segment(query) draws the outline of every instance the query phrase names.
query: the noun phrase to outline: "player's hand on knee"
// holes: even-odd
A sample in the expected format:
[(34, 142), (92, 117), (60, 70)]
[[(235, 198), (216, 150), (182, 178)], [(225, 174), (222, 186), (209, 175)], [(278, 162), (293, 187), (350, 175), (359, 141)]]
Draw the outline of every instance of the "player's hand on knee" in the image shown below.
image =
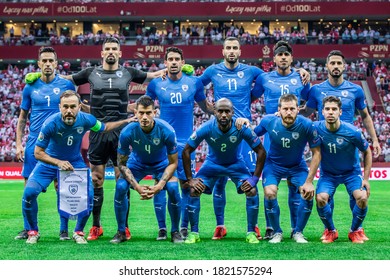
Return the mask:
[(206, 188), (207, 187), (203, 184), (203, 180), (200, 178), (195, 178), (188, 180), (188, 183), (193, 191), (196, 193), (200, 194), (204, 192)]
[(253, 188), (255, 188), (259, 180), (259, 177), (255, 176), (253, 176), (244, 181), (240, 187), (242, 191), (246, 193), (247, 192), (251, 190)]
[(314, 195), (315, 192), (314, 187), (312, 183), (305, 183), (304, 185), (300, 187), (300, 191), (301, 195), (305, 200), (309, 200), (313, 199)]

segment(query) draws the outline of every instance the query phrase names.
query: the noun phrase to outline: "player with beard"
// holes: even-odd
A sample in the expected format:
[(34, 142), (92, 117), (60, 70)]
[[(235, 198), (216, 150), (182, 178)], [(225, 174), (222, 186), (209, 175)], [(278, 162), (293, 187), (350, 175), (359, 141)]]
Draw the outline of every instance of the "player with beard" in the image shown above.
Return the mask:
[[(38, 226), (38, 204), (37, 199), (39, 194), (46, 191), (51, 182), (57, 178), (58, 174), (58, 170), (73, 170), (76, 168), (87, 168), (81, 155), (80, 150), (82, 139), (85, 133), (90, 130), (96, 133), (108, 132), (123, 126), (129, 122), (128, 118), (117, 122), (103, 123), (91, 115), (80, 111), (81, 105), (80, 97), (75, 91), (67, 90), (61, 95), (59, 107), (60, 112), (49, 117), (43, 124), (36, 142), (34, 153), (35, 157), (38, 161), (27, 182), (24, 191), (22, 201), (22, 206), (23, 214), (26, 218), (28, 225), (28, 235), (27, 244), (36, 244), (40, 237)], [(73, 236), (74, 241), (78, 244), (86, 244), (83, 231), (89, 216), (88, 214), (77, 220)], [(89, 190), (88, 205), (91, 211), (93, 201), (93, 192), (91, 183), (88, 183)]]
[[(345, 80), (344, 81), (343, 74), (345, 67), (345, 59), (343, 54), (339, 50), (334, 50), (329, 53), (326, 62), (326, 66), (328, 70), (328, 79), (322, 83), (313, 86), (310, 90), (308, 100), (306, 106), (308, 111), (304, 114), (310, 114), (316, 109), (319, 116), (319, 120), (324, 120), (324, 116), (322, 114), (323, 99), (327, 96), (331, 95), (340, 98), (342, 105), (342, 114), (340, 117), (341, 120), (354, 125), (354, 118), (356, 109), (361, 116), (363, 124), (372, 140), (373, 154), (376, 157), (380, 155), (381, 150), (377, 136), (374, 127), (372, 119), (367, 108), (365, 97), (363, 90), (360, 86)], [(356, 201), (352, 194), (350, 194), (350, 205), (351, 211), (356, 206)], [(358, 231), (364, 241), (369, 240), (362, 227)], [(329, 202), (332, 213), (334, 206), (334, 202), (332, 197), (330, 197)], [(321, 240), (326, 236), (326, 230), (325, 230)], [(358, 152), (356, 152), (356, 156), (359, 157)]]
[[(283, 240), (282, 230), (280, 226), (280, 210), (277, 198), (279, 184), (282, 178), (286, 178), (290, 181), (292, 185), (298, 186), (299, 192), (301, 196), (297, 213), (296, 225), (292, 232), (292, 238), (298, 243), (306, 243), (308, 242), (304, 236), (303, 231), (310, 216), (313, 205), (314, 190), (313, 181), (315, 175), (321, 158), (320, 153), (320, 140), (311, 120), (302, 116), (298, 115), (298, 98), (293, 94), (284, 94), (279, 98), (278, 111), (280, 116), (272, 115), (268, 115), (263, 118), (260, 123), (255, 129), (255, 133), (260, 136), (268, 132), (270, 140), (270, 146), (265, 163), (262, 176), (262, 180), (264, 192), (266, 213), (274, 230), (274, 236), (268, 241), (271, 243), (279, 243)], [(308, 143), (313, 154), (309, 172), (306, 163), (303, 158), (304, 149)]]
[[(301, 80), (300, 75), (291, 65), (293, 61), (293, 51), (291, 45), (284, 41), (278, 41), (275, 45), (273, 50), (274, 58), (274, 62), (277, 68), (275, 71), (263, 73), (258, 77), (252, 90), (252, 95), (257, 96), (264, 96), (264, 102), (266, 114), (273, 114), (278, 112), (278, 102), (281, 95), (289, 93), (296, 95), (300, 105), (300, 99), (307, 100), (307, 96), (310, 89), (310, 85), (308, 82), (305, 86)], [(299, 206), (300, 194), (298, 190), (298, 186), (293, 185), (288, 181), (289, 192), (288, 193), (288, 203), (290, 211), (290, 218), (291, 228), (294, 229), (296, 225), (297, 215), (297, 210)], [(272, 238), (274, 232), (267, 216), (265, 212), (266, 224), (266, 231), (263, 238), (268, 239)], [(268, 152), (269, 148), (269, 136), (267, 132), (264, 136), (264, 147)]]
[[(89, 82), (91, 87), (90, 106), (90, 113), (102, 122), (115, 121), (127, 118), (128, 113), (127, 108), (129, 100), (129, 96), (128, 89), (131, 82), (142, 83), (151, 79), (163, 76), (166, 70), (161, 70), (153, 73), (140, 71), (132, 67), (126, 68), (119, 65), (119, 61), (122, 56), (118, 39), (111, 37), (105, 40), (103, 44), (101, 53), (102, 61), (102, 66), (98, 67), (90, 67), (68, 77), (77, 85), (80, 85)], [(120, 130), (119, 129), (107, 134), (98, 134), (91, 131), (89, 138), (90, 144), (88, 152), (88, 158), (90, 162), (94, 192), (93, 221), (88, 238), (88, 240), (97, 240), (103, 233), (103, 229), (100, 222), (101, 211), (103, 202), (103, 187), (105, 170), (105, 166), (110, 159), (114, 166), (116, 179), (119, 175), (119, 171), (117, 167), (117, 149)], [(129, 240), (131, 236), (128, 227), (126, 225), (126, 235)]]
[[(263, 168), (266, 155), (260, 140), (256, 135), (251, 128), (245, 126), (240, 131), (236, 126), (238, 119), (234, 118), (233, 104), (228, 98), (221, 98), (216, 102), (215, 107), (214, 118), (206, 122), (192, 134), (188, 140), (182, 154), (184, 170), (188, 180), (186, 184), (190, 190), (190, 195), (188, 203), (188, 214), (191, 226), (191, 230), (185, 242), (187, 244), (192, 244), (200, 241), (199, 230), (199, 220), (201, 205), (200, 197), (202, 193), (208, 194), (212, 194), (215, 181), (221, 177), (230, 177), (236, 187), (238, 195), (245, 193), (246, 197), (247, 227), (246, 242), (253, 244), (259, 243), (255, 229), (257, 222), (258, 214), (259, 198), (257, 184)], [(209, 152), (204, 162), (194, 178), (191, 171), (191, 155), (204, 139), (209, 146)], [(251, 174), (240, 152), (241, 141), (246, 141), (257, 155), (255, 173)]]

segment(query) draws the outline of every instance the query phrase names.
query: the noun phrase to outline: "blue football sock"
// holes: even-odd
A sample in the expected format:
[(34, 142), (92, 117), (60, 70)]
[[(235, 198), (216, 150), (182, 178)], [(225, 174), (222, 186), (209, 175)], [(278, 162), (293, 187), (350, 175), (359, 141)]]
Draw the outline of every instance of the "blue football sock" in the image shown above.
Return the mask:
[(166, 190), (162, 189), (164, 190), (162, 190), (154, 196), (153, 200), (155, 213), (157, 220), (159, 229), (166, 229), (166, 204), (167, 206)]
[(312, 211), (313, 205), (313, 200), (306, 200), (301, 197), (300, 202), (298, 209), (298, 213), (297, 224), (295, 228), (294, 229), (294, 233), (296, 232), (300, 232), (302, 233), (307, 223)]
[(289, 188), (288, 195), (288, 202), (290, 214), (290, 220), (291, 228), (293, 229), (297, 226), (298, 212), (299, 211), (298, 209), (300, 205), (301, 200), (301, 196), (299, 192), (299, 189), (293, 185), (289, 185), (288, 188)]
[(321, 208), (317, 206), (317, 211), (321, 220), (323, 223), (326, 229), (330, 230), (334, 230), (335, 228), (333, 220), (331, 207), (328, 202), (324, 207)]
[(272, 228), (272, 227), (269, 217), (268, 217), (265, 205), (265, 199), (264, 197), (263, 204), (264, 213), (266, 224), (266, 228)]
[(114, 199), (114, 208), (119, 231), (123, 232), (126, 230), (125, 229), (127, 210), (129, 206), (129, 202), (127, 194), (129, 187), (128, 183), (125, 179), (121, 178), (116, 182), (116, 187)]
[(170, 215), (171, 221), (171, 232), (175, 232), (179, 230), (180, 217), (181, 211), (181, 198), (179, 188), (179, 183), (177, 182), (167, 182), (166, 187), (168, 194), (168, 211)]
[(265, 205), (268, 217), (269, 217), (270, 221), (275, 233), (281, 233), (282, 231), (281, 227), (280, 226), (280, 210), (277, 199), (269, 200), (270, 199), (265, 199)]
[(86, 215), (82, 217), (77, 219), (77, 221), (74, 231), (76, 232), (80, 231), (83, 232), (86, 224), (88, 220), (90, 215)]
[(61, 216), (60, 217), (60, 232), (64, 231), (68, 231), (68, 225), (69, 219), (65, 217)]
[(181, 191), (182, 191), (181, 206), (181, 227), (184, 228), (188, 228), (188, 224), (189, 222), (187, 205), (188, 203), (190, 192), (190, 188), (185, 188), (187, 189), (182, 188)]
[(254, 232), (255, 230), (255, 226), (256, 226), (258, 222), (259, 204), (259, 197), (257, 193), (255, 196), (247, 196), (246, 198), (246, 202), (247, 222), (247, 231), (250, 232)]
[(368, 207), (367, 207), (363, 209), (359, 208), (357, 204), (355, 204), (355, 205), (352, 212), (352, 217), (353, 215), (352, 222), (351, 231), (355, 231), (360, 228), (366, 216), (368, 209)]
[(24, 190), (22, 201), (22, 206), (23, 216), (26, 217), (27, 222), (29, 226), (29, 230), (33, 230), (38, 231), (38, 223), (37, 219), (38, 211), (38, 207), (37, 198), (41, 191), (41, 187), (35, 182), (34, 181), (27, 184)]
[(226, 195), (225, 188), (228, 178), (226, 177), (221, 177), (216, 180), (214, 187), (213, 197), (213, 201), (214, 211), (216, 218), (216, 222), (217, 226), (220, 225), (224, 225), (224, 212), (226, 204)]
[(199, 221), (200, 203), (200, 197), (191, 197), (190, 195), (188, 205), (188, 213), (189, 219), (191, 226), (191, 232), (199, 232)]

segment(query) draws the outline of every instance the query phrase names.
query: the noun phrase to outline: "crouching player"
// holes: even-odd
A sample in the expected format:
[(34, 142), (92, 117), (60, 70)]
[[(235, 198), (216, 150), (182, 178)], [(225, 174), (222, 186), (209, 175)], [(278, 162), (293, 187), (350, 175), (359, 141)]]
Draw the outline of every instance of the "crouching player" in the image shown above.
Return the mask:
[[(65, 170), (70, 171), (81, 168), (87, 168), (80, 151), (83, 136), (89, 130), (96, 132), (108, 132), (121, 126), (129, 122), (129, 120), (123, 120), (104, 124), (99, 121), (93, 116), (86, 113), (80, 112), (81, 106), (80, 96), (74, 91), (68, 90), (63, 92), (60, 98), (60, 112), (53, 115), (44, 122), (36, 142), (34, 154), (38, 162), (27, 181), (22, 200), (22, 210), (28, 222), (28, 238), (26, 243), (31, 244), (37, 243), (40, 237), (38, 226), (38, 208), (37, 197), (41, 192), (45, 192), (47, 188), (58, 176), (58, 170)], [(77, 220), (73, 236), (74, 241), (79, 244), (86, 244), (83, 231), (93, 205), (93, 190), (89, 181), (88, 187), (89, 189), (88, 206), (89, 204), (88, 214)]]

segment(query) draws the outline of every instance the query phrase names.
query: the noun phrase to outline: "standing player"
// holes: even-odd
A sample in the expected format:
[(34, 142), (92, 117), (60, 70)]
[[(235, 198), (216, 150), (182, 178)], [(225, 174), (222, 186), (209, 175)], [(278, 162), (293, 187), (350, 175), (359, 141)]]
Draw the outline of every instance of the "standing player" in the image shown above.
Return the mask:
[[(153, 100), (158, 99), (160, 107), (160, 118), (166, 121), (174, 128), (178, 143), (178, 156), (179, 160), (177, 172), (178, 177), (173, 176), (170, 182), (176, 182), (180, 179), (180, 185), (187, 180), (183, 170), (181, 153), (187, 140), (193, 132), (193, 114), (194, 102), (196, 102), (203, 111), (209, 114), (213, 114), (213, 105), (207, 102), (202, 82), (197, 78), (189, 76), (183, 74), (181, 69), (185, 62), (183, 56), (182, 50), (176, 47), (168, 47), (165, 53), (165, 65), (168, 71), (167, 79), (154, 79), (148, 84), (146, 95), (150, 96)], [(159, 227), (159, 231), (157, 240), (165, 240), (167, 237), (165, 218), (166, 200), (166, 192), (161, 190), (154, 198), (154, 205)], [(188, 217), (186, 207), (189, 195), (189, 189), (182, 188), (182, 199), (181, 228), (180, 232), (184, 238), (188, 236)], [(195, 158), (195, 154), (192, 158), (194, 164)], [(193, 172), (195, 171), (193, 165)]]
[[(67, 90), (75, 90), (74, 85), (69, 81), (56, 74), (57, 62), (57, 55), (55, 51), (52, 47), (40, 47), (38, 57), (38, 66), (42, 72), (39, 79), (32, 84), (26, 84), (23, 90), (21, 109), (18, 120), (16, 136), (16, 152), (18, 160), (23, 162), (23, 166), (22, 175), (26, 182), (37, 162), (34, 156), (34, 147), (40, 130), (45, 120), (52, 115), (59, 112), (60, 94)], [(22, 145), (22, 141), (24, 134), (29, 112), (30, 112), (30, 124), (29, 128), (30, 132), (27, 141), (25, 151)], [(63, 240), (69, 239), (67, 229), (67, 224), (65, 220), (61, 219), (60, 234), (60, 239)], [(28, 239), (28, 223), (24, 216), (24, 230), (19, 232), (15, 239)]]
[[(156, 111), (154, 105), (154, 101), (148, 96), (141, 96), (136, 103), (135, 114), (139, 121), (130, 124), (122, 130), (119, 141), (118, 150), (118, 162), (121, 175), (117, 182), (114, 200), (115, 212), (118, 225), (118, 231), (110, 242), (115, 244), (127, 241), (125, 230), (126, 217), (129, 205), (127, 193), (130, 187), (139, 193), (142, 199), (151, 199), (164, 188), (168, 193), (168, 210), (170, 214), (172, 226), (171, 229), (171, 241), (174, 243), (182, 243), (183, 239), (179, 231), (179, 227), (181, 207), (181, 200), (178, 182), (170, 181), (176, 170), (178, 162), (177, 146), (175, 133), (172, 127), (166, 121), (159, 119), (155, 119)], [(139, 181), (149, 174), (153, 174), (158, 182), (153, 186), (139, 185)]]
[[(69, 77), (76, 85), (80, 85), (89, 82), (91, 87), (91, 94), (90, 113), (102, 122), (115, 121), (127, 118), (127, 109), (129, 98), (128, 89), (131, 82), (142, 83), (149, 79), (160, 77), (166, 71), (162, 70), (154, 73), (140, 71), (133, 68), (125, 68), (119, 65), (119, 60), (122, 56), (119, 40), (114, 37), (110, 37), (105, 40), (103, 44), (103, 49), (101, 53), (102, 59), (102, 66), (94, 68), (94, 67), (87, 68)], [(103, 202), (103, 187), (105, 170), (105, 166), (111, 158), (115, 169), (116, 179), (119, 175), (119, 171), (117, 167), (117, 146), (120, 129), (107, 134), (98, 134), (92, 131), (89, 138), (90, 142), (88, 157), (91, 167), (94, 190), (93, 225), (88, 236), (88, 240), (97, 240), (103, 233), (103, 229), (100, 222), (101, 211)], [(131, 236), (128, 227), (126, 227), (126, 235), (129, 240)]]
[[(257, 223), (259, 200), (258, 191), (256, 186), (264, 166), (265, 152), (260, 140), (250, 128), (244, 127), (239, 131), (235, 125), (237, 121), (233, 116), (234, 112), (232, 102), (226, 98), (220, 98), (215, 105), (215, 117), (204, 124), (194, 132), (188, 140), (183, 152), (183, 164), (186, 176), (188, 179), (187, 185), (190, 189), (190, 196), (188, 204), (188, 213), (191, 226), (191, 231), (184, 243), (190, 244), (200, 242), (199, 231), (200, 197), (202, 193), (211, 194), (216, 180), (223, 176), (231, 178), (235, 185), (239, 194), (245, 193), (246, 197), (247, 225), (246, 243), (259, 243), (255, 229)], [(204, 163), (196, 175), (196, 179), (192, 177), (191, 166), (191, 155), (204, 139), (209, 145), (209, 152)], [(256, 168), (253, 176), (250, 172), (240, 152), (240, 145), (242, 140), (246, 141), (257, 155)]]
[[(82, 138), (88, 129), (98, 133), (111, 131), (129, 122), (127, 120), (123, 120), (111, 123), (102, 123), (93, 116), (79, 111), (81, 107), (80, 96), (72, 90), (68, 90), (63, 93), (60, 98), (60, 113), (57, 113), (48, 118), (44, 123), (37, 139), (34, 154), (38, 162), (27, 181), (22, 200), (22, 208), (28, 224), (28, 238), (26, 243), (31, 244), (37, 243), (40, 237), (38, 226), (38, 206), (37, 197), (41, 192), (45, 192), (50, 183), (57, 178), (58, 170), (74, 170), (74, 168), (85, 168), (86, 166), (80, 152)], [(87, 215), (78, 220), (74, 231), (73, 238), (77, 244), (86, 244), (83, 231), (89, 215)], [(92, 208), (93, 200), (93, 189), (89, 191), (88, 205)]]
[[(292, 184), (298, 188), (301, 196), (294, 228), (292, 232), (292, 238), (298, 243), (308, 243), (305, 238), (303, 232), (311, 213), (313, 205), (314, 190), (313, 181), (315, 175), (320, 161), (320, 142), (316, 131), (311, 121), (307, 118), (298, 115), (298, 98), (293, 94), (284, 94), (279, 99), (278, 111), (281, 116), (272, 115), (268, 115), (262, 119), (260, 123), (255, 129), (256, 134), (260, 136), (268, 132), (270, 141), (270, 145), (262, 176), (262, 181), (264, 189), (265, 202), (265, 206), (267, 214), (274, 231), (274, 236), (268, 241), (271, 243), (279, 243), (283, 240), (282, 230), (280, 226), (280, 210), (277, 198), (278, 190), (278, 186), (282, 178), (287, 178)], [(306, 163), (303, 158), (303, 153), (308, 142), (313, 155), (309, 173)]]
[[(317, 208), (318, 213), (325, 227), (325, 235), (321, 242), (326, 243), (333, 243), (338, 237), (338, 232), (334, 225), (332, 214), (332, 210), (328, 202), (330, 197), (333, 197), (336, 190), (339, 184), (345, 184), (347, 190), (350, 196), (353, 196), (356, 202), (352, 210), (352, 222), (348, 237), (353, 243), (364, 243), (364, 238), (359, 230), (366, 216), (368, 208), (368, 199), (370, 195), (370, 185), (368, 181), (371, 169), (372, 161), (371, 151), (368, 143), (359, 129), (348, 123), (340, 120), (342, 112), (342, 102), (338, 97), (332, 96), (326, 96), (322, 102), (323, 105), (322, 114), (326, 121), (315, 122), (318, 133), (321, 139), (321, 155), (322, 155), (319, 180), (317, 184), (316, 196)], [(361, 172), (359, 156), (355, 155), (358, 148), (363, 154), (364, 172), (363, 178)]]
[[(251, 88), (254, 81), (263, 71), (257, 67), (243, 64), (238, 61), (241, 54), (240, 43), (238, 38), (234, 37), (227, 37), (224, 42), (222, 52), (224, 58), (223, 62), (208, 67), (203, 74), (199, 77), (205, 86), (212, 82), (213, 86), (214, 96), (215, 102), (222, 98), (229, 98), (233, 104), (234, 117), (241, 117), (251, 120), (250, 103), (251, 105)], [(213, 238), (215, 240), (223, 238), (227, 233), (224, 223), (224, 212), (226, 204), (226, 198), (225, 187), (228, 177), (220, 177), (216, 182), (213, 196), (214, 210), (216, 217), (217, 226), (214, 233)], [(256, 155), (253, 151), (250, 146), (243, 141), (240, 149), (246, 163), (252, 174), (256, 167)], [(259, 228), (256, 225), (256, 231), (259, 238), (261, 237)]]
[[(278, 41), (275, 45), (273, 50), (274, 56), (273, 60), (276, 65), (277, 69), (271, 72), (266, 72), (258, 76), (252, 91), (253, 96), (260, 96), (264, 95), (265, 110), (267, 114), (274, 114), (278, 112), (278, 102), (281, 95), (288, 94), (293, 94), (297, 97), (299, 106), (301, 99), (307, 100), (307, 96), (310, 89), (310, 84), (303, 85), (299, 73), (292, 68), (293, 57), (292, 55), (293, 51), (291, 46), (285, 41)], [(301, 196), (298, 190), (299, 186), (295, 186), (288, 182), (289, 191), (288, 198), (288, 203), (290, 211), (290, 220), (292, 229), (296, 228), (297, 213)], [(273, 230), (265, 212), (266, 224), (267, 228), (263, 239), (268, 239), (272, 238)], [(269, 135), (267, 132), (264, 136), (264, 146), (267, 152), (269, 149)], [(265, 210), (265, 203), (264, 205), (264, 212)]]
[[(374, 156), (379, 156), (381, 151), (378, 139), (374, 127), (373, 122), (367, 108), (364, 93), (361, 87), (343, 79), (343, 73), (345, 69), (345, 59), (342, 53), (338, 50), (334, 50), (329, 53), (326, 62), (326, 66), (328, 70), (328, 80), (320, 84), (314, 85), (309, 92), (309, 97), (307, 103), (308, 113), (316, 109), (319, 114), (319, 119), (324, 121), (324, 116), (319, 112), (322, 112), (322, 101), (324, 97), (331, 95), (338, 97), (341, 101), (343, 114), (340, 116), (341, 120), (351, 124), (354, 124), (354, 117), (356, 110), (357, 110), (362, 118), (363, 124), (371, 138), (374, 150), (373, 151)], [(356, 201), (351, 193), (350, 195), (350, 207), (352, 211), (355, 207)], [(368, 238), (365, 234), (363, 228), (359, 229), (359, 231), (364, 240), (368, 240)], [(331, 210), (334, 208), (334, 202), (332, 197), (330, 197)]]

